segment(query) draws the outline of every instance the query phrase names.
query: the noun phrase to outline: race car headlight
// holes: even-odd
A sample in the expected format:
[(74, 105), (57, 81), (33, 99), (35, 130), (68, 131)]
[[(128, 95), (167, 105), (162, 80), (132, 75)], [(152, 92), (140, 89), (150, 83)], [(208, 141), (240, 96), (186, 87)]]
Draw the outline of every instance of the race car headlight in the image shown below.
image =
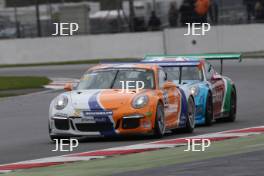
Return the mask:
[(148, 96), (145, 95), (141, 96), (135, 97), (132, 103), (133, 108), (138, 109), (142, 108), (146, 105), (148, 104), (149, 100)]
[(190, 90), (191, 94), (195, 96), (197, 96), (199, 93), (199, 88), (197, 87), (191, 87)]
[(61, 110), (65, 108), (67, 106), (68, 102), (68, 97), (66, 96), (61, 96), (57, 98), (56, 102), (55, 107), (57, 110)]

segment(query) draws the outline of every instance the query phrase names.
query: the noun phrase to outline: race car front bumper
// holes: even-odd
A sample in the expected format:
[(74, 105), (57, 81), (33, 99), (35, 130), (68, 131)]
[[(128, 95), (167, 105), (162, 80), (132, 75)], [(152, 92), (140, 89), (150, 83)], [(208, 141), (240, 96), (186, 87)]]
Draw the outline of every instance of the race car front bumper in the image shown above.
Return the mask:
[(120, 134), (120, 135), (125, 134), (143, 134), (152, 132), (152, 122), (150, 118), (145, 115), (141, 114), (133, 114), (129, 115), (126, 115), (120, 118), (115, 118), (118, 120), (113, 120), (113, 118), (103, 119), (108, 117), (104, 117), (102, 119), (92, 120), (82, 117), (65, 117), (55, 116), (50, 119), (50, 135), (53, 136), (88, 136), (86, 137), (93, 136), (112, 136)]

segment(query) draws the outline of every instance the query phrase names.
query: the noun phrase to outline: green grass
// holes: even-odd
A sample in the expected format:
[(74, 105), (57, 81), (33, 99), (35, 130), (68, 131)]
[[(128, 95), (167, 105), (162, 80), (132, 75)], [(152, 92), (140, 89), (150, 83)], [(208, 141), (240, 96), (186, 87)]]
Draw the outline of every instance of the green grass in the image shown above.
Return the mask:
[(0, 98), (10, 97), (19, 95), (20, 94), (10, 93), (1, 93), (0, 91)]
[[(41, 88), (45, 85), (49, 83), (50, 81), (48, 78), (44, 77), (23, 76), (0, 76), (0, 91), (21, 90), (19, 89), (32, 89)], [(6, 94), (11, 94), (7, 92)], [(0, 93), (1, 95), (1, 91)]]
[(196, 161), (200, 161), (219, 157), (230, 156), (238, 154), (251, 152), (263, 150), (264, 142), (264, 135), (260, 135), (256, 136), (253, 136), (230, 140), (222, 141), (213, 143), (209, 149), (204, 152), (183, 152), (187, 147), (180, 147), (169, 149), (165, 149), (156, 151), (122, 156), (118, 156), (105, 159), (99, 159), (83, 162), (79, 162), (43, 168), (32, 169), (6, 174), (3, 176), (50, 176), (54, 175), (69, 176), (88, 176), (92, 175), (97, 176), (108, 176), (130, 171), (136, 171), (144, 169), (152, 168), (156, 168), (164, 166), (186, 163)]

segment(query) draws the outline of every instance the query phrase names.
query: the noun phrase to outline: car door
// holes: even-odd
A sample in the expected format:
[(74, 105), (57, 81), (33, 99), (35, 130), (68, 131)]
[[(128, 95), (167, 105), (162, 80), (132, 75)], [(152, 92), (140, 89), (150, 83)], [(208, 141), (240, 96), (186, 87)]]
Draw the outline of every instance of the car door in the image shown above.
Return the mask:
[(221, 76), (216, 72), (214, 68), (210, 63), (206, 62), (205, 66), (205, 70), (207, 81), (211, 84), (213, 100), (213, 105), (214, 117), (216, 117), (216, 118), (221, 115), (222, 107), (225, 91), (225, 86), (224, 81)]
[(176, 126), (178, 126), (178, 123), (180, 115), (180, 105), (181, 101), (180, 97), (180, 93), (176, 86), (172, 86), (168, 88), (164, 88), (164, 84), (168, 81), (167, 80), (165, 72), (161, 69), (159, 71), (159, 86), (163, 93), (163, 97), (164, 107), (165, 116), (166, 128), (173, 128)]

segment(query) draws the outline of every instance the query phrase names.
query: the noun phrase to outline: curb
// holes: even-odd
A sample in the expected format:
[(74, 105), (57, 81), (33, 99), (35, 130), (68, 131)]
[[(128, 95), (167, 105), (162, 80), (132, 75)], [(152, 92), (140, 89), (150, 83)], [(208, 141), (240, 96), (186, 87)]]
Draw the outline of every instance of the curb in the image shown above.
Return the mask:
[(0, 173), (4, 173), (11, 172), (17, 170), (44, 167), (59, 165), (72, 162), (83, 161), (87, 161), (95, 159), (100, 159), (113, 156), (133, 154), (136, 153), (140, 153), (157, 150), (169, 148), (173, 148), (187, 145), (188, 139), (208, 139), (212, 142), (221, 141), (238, 138), (245, 137), (253, 135), (264, 134), (264, 126), (258, 126), (260, 127), (255, 127), (239, 129), (207, 134), (197, 136), (193, 136), (185, 138), (180, 138), (164, 140), (154, 141), (156, 142), (145, 143), (127, 146), (110, 148), (102, 150), (91, 151), (72, 154), (53, 157), (44, 158), (35, 160), (24, 161), (22, 162), (0, 165)]
[(78, 79), (66, 78), (49, 78), (52, 82), (49, 84), (43, 87), (50, 89), (57, 90), (65, 89), (64, 88), (65, 84), (70, 83), (78, 82)]

